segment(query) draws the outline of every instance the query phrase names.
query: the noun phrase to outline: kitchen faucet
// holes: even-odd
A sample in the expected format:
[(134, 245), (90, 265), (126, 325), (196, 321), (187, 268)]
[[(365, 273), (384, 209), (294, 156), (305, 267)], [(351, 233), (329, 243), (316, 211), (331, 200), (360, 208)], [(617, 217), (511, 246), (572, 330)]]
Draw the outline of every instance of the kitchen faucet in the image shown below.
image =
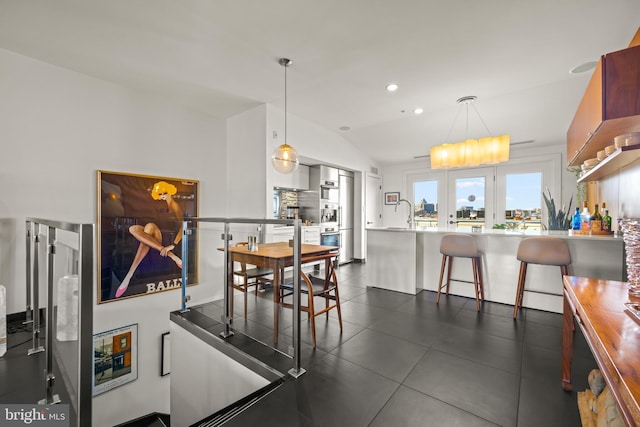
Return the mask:
[(398, 207), (402, 201), (406, 202), (409, 206), (409, 213), (407, 221), (408, 225), (409, 228), (413, 228), (414, 222), (413, 220), (414, 210), (412, 205), (411, 202), (406, 199), (403, 198), (399, 200), (398, 201), (395, 206), (395, 212), (397, 212)]

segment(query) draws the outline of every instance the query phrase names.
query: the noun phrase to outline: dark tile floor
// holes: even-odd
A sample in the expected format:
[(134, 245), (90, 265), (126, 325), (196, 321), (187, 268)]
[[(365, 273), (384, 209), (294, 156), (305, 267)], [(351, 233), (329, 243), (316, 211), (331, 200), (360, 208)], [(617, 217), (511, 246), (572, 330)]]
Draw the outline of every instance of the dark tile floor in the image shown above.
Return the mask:
[[(344, 329), (341, 334), (333, 310), (328, 321), (322, 316), (317, 318), (317, 349), (312, 348), (306, 315), (302, 323), (302, 366), (307, 372), (296, 380), (289, 376), (280, 387), (228, 422), (227, 426), (492, 426), (580, 426), (576, 392), (565, 393), (560, 385), (561, 347), (561, 314), (524, 309), (516, 322), (512, 318), (512, 306), (485, 302), (480, 313), (476, 312), (474, 300), (452, 296), (442, 298), (439, 305), (435, 305), (435, 293), (425, 292), (412, 296), (367, 287), (368, 268), (366, 264), (349, 264), (338, 268), (342, 301)], [(44, 360), (42, 356), (25, 356), (31, 344), (29, 332), (18, 328), (7, 337), (10, 349), (0, 360), (0, 403), (32, 402), (43, 398), (42, 372)], [(266, 292), (257, 298), (250, 296), (248, 319), (236, 318), (233, 327), (269, 343), (272, 338), (273, 311)], [(575, 391), (587, 388), (587, 374), (597, 366), (578, 328), (575, 343), (573, 378)], [(285, 351), (290, 342), (291, 322), (284, 310), (279, 348)], [(222, 312), (221, 303), (215, 303), (202, 310), (209, 317), (219, 319)], [(235, 314), (242, 313), (242, 298), (235, 298)]]
[[(284, 384), (226, 424), (230, 426), (494, 426), (580, 426), (576, 392), (564, 392), (560, 385), (561, 357), (561, 314), (524, 309), (517, 321), (512, 319), (513, 306), (485, 302), (480, 313), (476, 311), (475, 300), (454, 296), (442, 297), (439, 305), (435, 305), (435, 293), (426, 291), (413, 296), (366, 287), (369, 270), (366, 264), (348, 264), (338, 270), (342, 302), (344, 328), (341, 335), (334, 309), (328, 321), (322, 316), (317, 318), (317, 348), (312, 350), (306, 314), (302, 319), (302, 366), (307, 372), (296, 380), (288, 376)], [(233, 327), (270, 344), (272, 336), (272, 307), (264, 303), (268, 295), (262, 298), (249, 297), (248, 319), (236, 318)], [(579, 329), (576, 333), (573, 372), (574, 390), (585, 390), (589, 371), (597, 366)], [(290, 342), (291, 322), (284, 318), (278, 347), (284, 351)], [(203, 309), (214, 318), (220, 319), (221, 304)], [(235, 300), (235, 313), (242, 313), (242, 298)]]
[[(41, 337), (37, 339), (34, 346), (32, 330), (32, 324), (24, 324), (24, 318), (14, 315), (7, 318), (7, 351), (4, 356), (0, 357), (0, 404), (35, 404), (45, 399), (47, 395), (45, 379), (46, 356), (44, 352), (35, 352), (29, 356), (29, 350), (45, 345), (45, 339)], [(54, 360), (53, 372), (54, 376), (54, 394), (59, 398), (61, 403), (68, 404), (71, 400), (57, 365)], [(74, 425), (76, 421), (76, 416), (71, 406), (69, 410), (70, 425)], [(44, 330), (44, 317), (41, 321), (43, 332)]]
[[(0, 403), (36, 403), (45, 397), (44, 375), (45, 361), (44, 353), (34, 353), (31, 357), (27, 355), (28, 349), (33, 349), (31, 327), (23, 324), (21, 319), (9, 319), (7, 326), (7, 353), (0, 360)], [(44, 346), (44, 340), (39, 340), (39, 344)]]

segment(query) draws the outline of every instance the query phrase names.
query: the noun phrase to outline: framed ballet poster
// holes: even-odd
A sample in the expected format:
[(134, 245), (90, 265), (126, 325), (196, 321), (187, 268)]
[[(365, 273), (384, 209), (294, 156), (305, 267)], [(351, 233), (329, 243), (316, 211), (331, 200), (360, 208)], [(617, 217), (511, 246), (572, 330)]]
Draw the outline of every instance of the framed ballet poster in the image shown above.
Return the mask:
[(182, 269), (187, 268), (188, 286), (198, 282), (198, 254), (197, 233), (191, 233), (187, 242), (187, 265), (183, 265), (182, 252), (185, 241), (182, 235), (182, 226), (184, 218), (198, 216), (199, 200), (199, 182), (195, 180), (131, 174), (118, 172), (98, 171), (98, 261), (98, 304), (182, 288)]

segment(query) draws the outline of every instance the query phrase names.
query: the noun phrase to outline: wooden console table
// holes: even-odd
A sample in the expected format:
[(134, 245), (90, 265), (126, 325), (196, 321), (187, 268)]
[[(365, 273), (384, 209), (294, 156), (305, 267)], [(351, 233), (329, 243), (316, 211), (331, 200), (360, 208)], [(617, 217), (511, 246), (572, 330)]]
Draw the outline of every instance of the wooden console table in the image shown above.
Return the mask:
[(564, 296), (562, 359), (562, 387), (566, 390), (571, 390), (571, 368), (573, 348), (574, 316), (581, 329), (599, 367), (617, 402), (623, 417), (629, 426), (640, 426), (640, 322), (627, 312), (624, 303), (629, 301), (627, 283), (570, 276), (563, 276)]

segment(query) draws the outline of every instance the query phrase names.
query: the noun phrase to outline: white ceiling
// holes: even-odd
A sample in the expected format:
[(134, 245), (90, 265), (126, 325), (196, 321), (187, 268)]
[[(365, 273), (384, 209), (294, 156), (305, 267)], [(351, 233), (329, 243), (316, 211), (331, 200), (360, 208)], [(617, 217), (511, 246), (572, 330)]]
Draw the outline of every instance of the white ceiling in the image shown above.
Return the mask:
[[(116, 83), (153, 92), (223, 119), (265, 102), (284, 106), (284, 69), (277, 63), (280, 56), (294, 60), (288, 71), (288, 111), (341, 134), (380, 164), (403, 162), (427, 154), (432, 145), (465, 138), (465, 112), (455, 121), (460, 107), (455, 100), (471, 94), (479, 97), (474, 105), (492, 134), (511, 133), (513, 142), (533, 140), (537, 146), (562, 143), (591, 73), (569, 74), (571, 68), (627, 46), (639, 26), (640, 0), (294, 0), (0, 0), (0, 47)], [(473, 110), (469, 110), (469, 136), (486, 136), (486, 132)], [(384, 90), (388, 82), (397, 82), (401, 88), (393, 95)], [(426, 113), (416, 117), (411, 111), (420, 105)]]

